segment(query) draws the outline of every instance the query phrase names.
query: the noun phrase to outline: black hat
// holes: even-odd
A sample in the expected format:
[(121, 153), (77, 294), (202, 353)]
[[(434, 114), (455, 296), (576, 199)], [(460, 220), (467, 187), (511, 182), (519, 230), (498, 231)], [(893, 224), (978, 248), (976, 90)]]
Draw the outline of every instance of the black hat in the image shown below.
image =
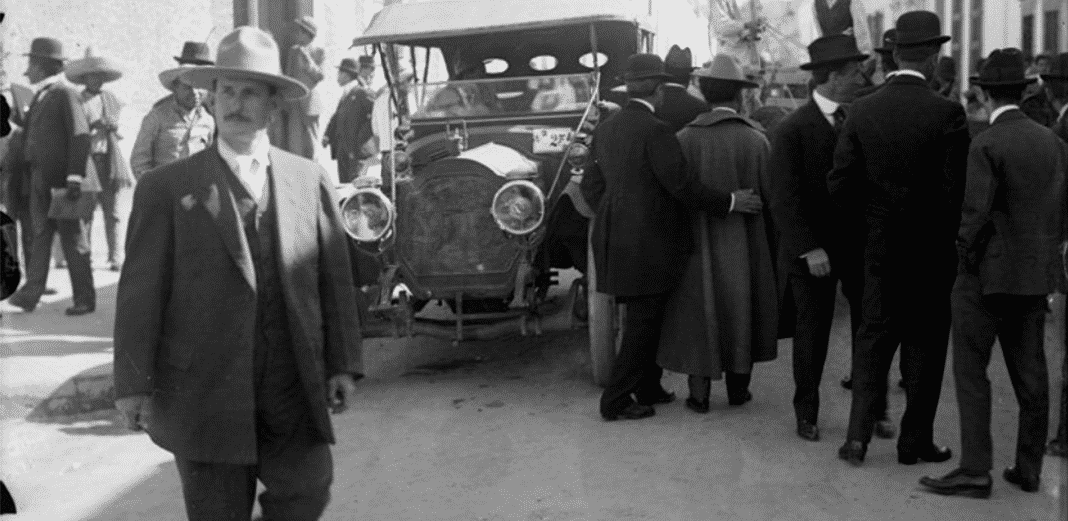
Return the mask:
[(881, 54), (893, 54), (896, 35), (896, 29), (891, 28), (884, 32), (882, 38), (882, 47), (875, 48), (874, 51)]
[(183, 44), (181, 55), (173, 58), (181, 65), (187, 64), (198, 65), (214, 65), (214, 61), (211, 59), (210, 50), (207, 44), (203, 42), (188, 41)]
[(618, 79), (625, 82), (652, 79), (667, 80), (673, 77), (666, 73), (663, 61), (658, 55), (652, 54), (638, 53), (628, 57), (626, 68), (623, 73)]
[(1037, 82), (1037, 78), (1026, 78), (1025, 73), (1026, 68), (1023, 58), (1023, 54), (1019, 49), (1011, 48), (993, 50), (984, 62), (977, 75), (970, 78), (971, 83), (981, 87), (1014, 86), (1023, 86)]
[(854, 37), (842, 34), (836, 34), (821, 37), (813, 41), (808, 47), (808, 51), (811, 61), (798, 67), (803, 70), (811, 70), (827, 66), (833, 66), (852, 61), (864, 61), (869, 56), (860, 52)]
[(367, 67), (375, 67), (374, 57), (369, 55), (362, 55), (358, 57), (358, 63), (360, 68)]
[(1047, 82), (1051, 81), (1062, 82), (1068, 82), (1068, 53), (1061, 53), (1052, 58), (1048, 73), (1040, 75), (1041, 79)]
[(342, 59), (338, 67), (339, 70), (344, 71), (348, 73), (354, 77), (358, 75), (360, 71), (358, 66), (356, 60), (352, 58), (347, 57)]
[(937, 14), (929, 11), (912, 11), (902, 14), (897, 20), (895, 26), (896, 33), (894, 43), (895, 47), (912, 47), (941, 45), (951, 40), (951, 36), (941, 35), (941, 21)]
[(30, 51), (24, 55), (31, 57), (55, 60), (62, 62), (67, 60), (63, 52), (63, 46), (61, 42), (55, 38), (43, 37), (39, 37), (32, 40)]
[(664, 59), (665, 70), (674, 75), (687, 76), (697, 68), (693, 66), (692, 52), (689, 48), (682, 49), (677, 45), (672, 45)]

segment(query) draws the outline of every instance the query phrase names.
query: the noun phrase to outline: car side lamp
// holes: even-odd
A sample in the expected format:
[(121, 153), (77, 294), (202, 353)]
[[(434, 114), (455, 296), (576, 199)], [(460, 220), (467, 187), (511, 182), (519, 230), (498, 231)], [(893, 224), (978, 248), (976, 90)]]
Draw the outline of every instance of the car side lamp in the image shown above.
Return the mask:
[(373, 177), (363, 177), (354, 181), (355, 191), (341, 202), (341, 215), (345, 231), (355, 240), (362, 243), (375, 243), (381, 241), (390, 235), (396, 218), (396, 211), (394, 206), (387, 196), (381, 191), (381, 181)]
[(492, 201), (491, 212), (498, 227), (507, 233), (519, 236), (530, 234), (542, 224), (545, 214), (545, 196), (542, 190), (532, 181), (525, 179), (514, 179), (505, 183), (495, 194)]

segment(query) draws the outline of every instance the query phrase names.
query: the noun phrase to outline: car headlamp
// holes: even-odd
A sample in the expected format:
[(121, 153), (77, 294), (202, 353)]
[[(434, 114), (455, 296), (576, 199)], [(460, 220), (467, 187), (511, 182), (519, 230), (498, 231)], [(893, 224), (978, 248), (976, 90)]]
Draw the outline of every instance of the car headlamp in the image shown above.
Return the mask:
[(353, 238), (358, 241), (368, 243), (379, 241), (387, 235), (392, 228), (396, 215), (394, 206), (382, 191), (377, 188), (358, 188), (354, 193), (343, 201), (341, 205), (341, 215), (345, 231)]
[(491, 212), (497, 224), (503, 231), (516, 235), (528, 234), (538, 228), (544, 219), (545, 211), (545, 199), (544, 194), (540, 188), (532, 182), (527, 180), (513, 180), (506, 183), (498, 190), (493, 199)]
[(567, 152), (566, 158), (569, 164), (574, 168), (582, 168), (586, 163), (590, 156), (590, 150), (585, 144), (578, 142), (574, 142), (569, 148)]

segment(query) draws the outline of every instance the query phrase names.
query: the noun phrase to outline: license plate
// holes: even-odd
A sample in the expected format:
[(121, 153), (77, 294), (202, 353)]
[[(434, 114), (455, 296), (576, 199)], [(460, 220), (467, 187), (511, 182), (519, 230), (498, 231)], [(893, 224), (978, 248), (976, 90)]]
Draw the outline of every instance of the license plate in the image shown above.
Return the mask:
[(564, 151), (573, 138), (574, 131), (567, 128), (540, 128), (533, 131), (533, 153), (537, 154), (548, 153), (560, 153)]

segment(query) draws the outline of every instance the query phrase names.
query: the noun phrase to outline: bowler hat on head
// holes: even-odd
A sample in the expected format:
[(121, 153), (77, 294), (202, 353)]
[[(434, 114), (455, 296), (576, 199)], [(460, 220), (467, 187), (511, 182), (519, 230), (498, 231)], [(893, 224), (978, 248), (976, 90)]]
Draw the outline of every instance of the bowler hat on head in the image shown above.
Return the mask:
[(874, 49), (875, 52), (882, 54), (893, 54), (896, 35), (896, 30), (892, 28), (884, 31), (882, 38), (882, 46)]
[(63, 46), (61, 42), (55, 38), (45, 37), (39, 37), (32, 40), (30, 50), (25, 56), (54, 60), (63, 62), (67, 60), (63, 53)]
[(737, 62), (727, 54), (717, 54), (709, 64), (709, 65), (695, 71), (692, 75), (700, 79), (707, 79), (725, 82), (730, 82), (735, 84), (741, 89), (759, 87), (759, 84), (748, 80)]
[(970, 78), (971, 83), (981, 87), (1016, 86), (1025, 86), (1036, 82), (1038, 78), (1027, 78), (1025, 74), (1026, 67), (1024, 61), (1022, 52), (1018, 49), (1012, 48), (995, 49), (983, 63), (978, 75)]
[(173, 58), (181, 65), (187, 64), (196, 65), (211, 65), (215, 63), (211, 60), (210, 50), (206, 42), (186, 41), (183, 46), (181, 55)]
[(106, 58), (94, 55), (92, 48), (87, 48), (84, 58), (72, 61), (65, 67), (65, 73), (68, 79), (73, 83), (80, 84), (84, 84), (87, 77), (92, 74), (98, 74), (102, 76), (104, 83), (112, 82), (122, 77), (122, 72), (116, 63)]
[(314, 38), (317, 36), (317, 25), (313, 17), (305, 15), (295, 20), (294, 19), (294, 23), (300, 27)]
[(654, 79), (661, 80), (671, 79), (673, 77), (666, 73), (663, 61), (659, 56), (654, 54), (639, 53), (629, 56), (627, 62), (624, 72), (618, 79), (625, 82)]
[(270, 34), (260, 29), (246, 26), (237, 28), (220, 41), (214, 66), (189, 67), (180, 76), (196, 88), (210, 89), (214, 81), (221, 78), (258, 81), (274, 86), (282, 97), (288, 100), (301, 99), (310, 92), (302, 82), (282, 74), (280, 64), (280, 56), (277, 44)]
[(348, 58), (343, 58), (338, 66), (339, 70), (346, 72), (355, 77), (359, 72), (360, 67), (355, 59), (346, 57)]
[(913, 47), (937, 45), (941, 45), (951, 40), (950, 36), (942, 35), (941, 22), (937, 14), (923, 10), (906, 12), (897, 19), (895, 26), (896, 33), (894, 43), (895, 47)]
[(868, 55), (861, 53), (858, 48), (854, 37), (842, 34), (835, 34), (817, 38), (808, 47), (808, 52), (810, 56), (810, 62), (798, 66), (803, 70), (811, 70), (838, 65), (853, 61), (862, 61), (867, 59)]
[(1039, 75), (1042, 80), (1048, 82), (1052, 81), (1057, 82), (1068, 82), (1068, 53), (1060, 53), (1053, 57), (1050, 64), (1048, 73)]
[(692, 55), (690, 48), (681, 48), (677, 45), (672, 45), (664, 59), (665, 70), (669, 72), (677, 72), (687, 75), (694, 70)]

